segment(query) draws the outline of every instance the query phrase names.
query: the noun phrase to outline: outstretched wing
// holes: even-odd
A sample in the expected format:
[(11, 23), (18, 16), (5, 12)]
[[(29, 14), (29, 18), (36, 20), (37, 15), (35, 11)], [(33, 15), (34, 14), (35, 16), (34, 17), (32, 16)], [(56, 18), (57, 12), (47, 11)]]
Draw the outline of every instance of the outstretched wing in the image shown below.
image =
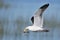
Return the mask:
[(43, 27), (43, 19), (42, 15), (44, 11), (49, 5), (50, 4), (46, 4), (42, 6), (41, 6), (35, 14), (31, 19), (32, 23), (37, 26)]

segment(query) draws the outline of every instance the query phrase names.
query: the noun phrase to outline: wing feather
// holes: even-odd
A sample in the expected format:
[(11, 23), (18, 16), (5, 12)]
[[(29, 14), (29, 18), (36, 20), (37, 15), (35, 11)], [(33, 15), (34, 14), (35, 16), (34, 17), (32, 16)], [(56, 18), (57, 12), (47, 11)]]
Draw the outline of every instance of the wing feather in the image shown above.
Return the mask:
[(36, 11), (35, 15), (31, 18), (35, 20), (32, 21), (34, 21), (34, 25), (41, 27), (43, 27), (43, 16), (42, 15), (45, 10), (49, 5), (50, 4), (46, 4), (42, 6)]

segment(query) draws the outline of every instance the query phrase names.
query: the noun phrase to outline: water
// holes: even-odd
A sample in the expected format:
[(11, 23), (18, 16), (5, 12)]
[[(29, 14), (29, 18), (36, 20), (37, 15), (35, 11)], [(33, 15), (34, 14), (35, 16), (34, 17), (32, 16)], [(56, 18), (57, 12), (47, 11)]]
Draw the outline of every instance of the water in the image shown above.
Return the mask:
[[(0, 35), (0, 40), (59, 40), (60, 38), (60, 27), (48, 27), (49, 31), (50, 32), (35, 32), (23, 33), (23, 29), (26, 27), (24, 27), (25, 23), (23, 26), (18, 25), (15, 23), (10, 23), (7, 25), (6, 23), (4, 26), (4, 31), (2, 35)], [(19, 29), (17, 28), (20, 27)]]

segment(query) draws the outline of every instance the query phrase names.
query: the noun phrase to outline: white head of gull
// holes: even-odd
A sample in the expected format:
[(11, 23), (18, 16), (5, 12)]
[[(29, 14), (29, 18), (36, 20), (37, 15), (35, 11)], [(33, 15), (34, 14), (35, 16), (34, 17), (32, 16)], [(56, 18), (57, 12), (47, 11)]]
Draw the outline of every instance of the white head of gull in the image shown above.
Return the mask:
[(48, 30), (44, 28), (43, 27), (43, 16), (42, 15), (45, 10), (45, 8), (46, 10), (49, 5), (48, 3), (42, 6), (37, 10), (35, 14), (31, 19), (31, 20), (33, 24), (32, 26), (29, 26), (24, 29), (24, 33), (27, 32), (28, 32), (28, 30), (36, 32), (39, 31), (44, 32), (48, 32)]

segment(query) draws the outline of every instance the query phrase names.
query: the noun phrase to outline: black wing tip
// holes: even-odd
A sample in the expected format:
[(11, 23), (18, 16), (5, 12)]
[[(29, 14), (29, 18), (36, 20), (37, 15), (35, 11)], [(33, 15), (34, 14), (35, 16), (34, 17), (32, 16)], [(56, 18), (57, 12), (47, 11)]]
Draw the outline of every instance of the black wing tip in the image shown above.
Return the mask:
[(48, 7), (49, 5), (49, 3), (46, 4), (40, 7), (40, 9), (43, 9)]
[(34, 16), (32, 16), (31, 19), (32, 23), (34, 23)]

